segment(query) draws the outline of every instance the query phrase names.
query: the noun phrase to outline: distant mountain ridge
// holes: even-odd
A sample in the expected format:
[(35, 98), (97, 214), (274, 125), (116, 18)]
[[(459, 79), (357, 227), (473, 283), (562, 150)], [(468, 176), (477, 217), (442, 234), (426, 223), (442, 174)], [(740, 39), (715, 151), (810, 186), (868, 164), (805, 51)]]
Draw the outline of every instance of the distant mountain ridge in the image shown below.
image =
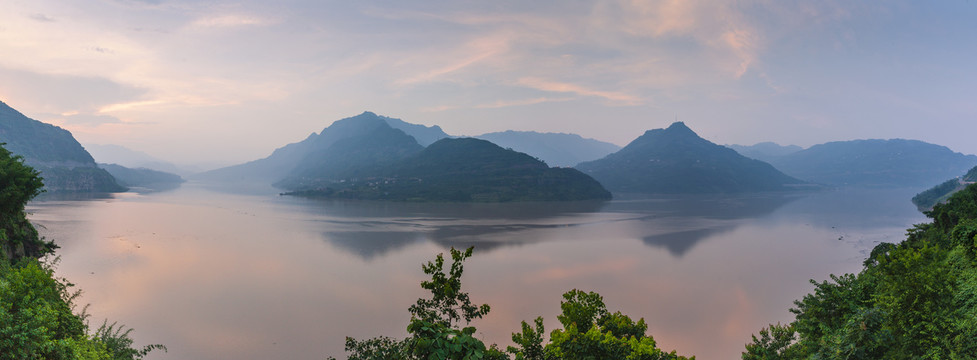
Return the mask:
[(885, 140), (877, 139), (825, 142), (824, 143), (772, 160), (771, 164), (785, 173), (798, 178), (816, 183), (839, 186), (927, 186), (959, 175), (977, 164), (977, 156), (957, 153), (945, 147), (915, 140), (895, 139)]
[(144, 168), (159, 171), (171, 173), (179, 175), (186, 175), (191, 172), (174, 164), (152, 156), (144, 152), (131, 149), (123, 146), (111, 144), (83, 144), (84, 147), (98, 164), (115, 164), (132, 169)]
[(785, 190), (805, 182), (784, 174), (765, 162), (745, 157), (729, 148), (715, 144), (700, 137), (682, 122), (675, 122), (669, 128), (649, 130), (620, 150), (601, 159), (579, 164), (576, 168), (594, 177), (614, 193), (731, 193)]
[(14, 154), (23, 156), (25, 163), (40, 171), (46, 191), (109, 192), (125, 191), (124, 187), (119, 185), (111, 175), (103, 169), (99, 168), (92, 157), (67, 130), (29, 118), (0, 100), (0, 142), (6, 143), (5, 147)]
[(582, 137), (576, 134), (556, 133), (543, 133), (528, 131), (515, 131), (510, 130), (502, 132), (485, 133), (474, 137), (490, 141), (504, 148), (508, 148), (534, 156), (552, 166), (571, 167), (583, 162), (599, 159), (611, 153), (618, 151), (622, 148), (614, 144)]
[(166, 172), (143, 168), (130, 168), (116, 164), (105, 164), (103, 163), (98, 165), (112, 175), (120, 185), (130, 187), (130, 190), (139, 191), (155, 191), (173, 189), (179, 187), (185, 180), (178, 175)]
[(770, 163), (770, 162), (790, 154), (803, 150), (802, 147), (795, 145), (782, 145), (772, 142), (762, 142), (750, 146), (738, 145), (724, 145), (727, 147), (731, 148), (744, 156)]
[(248, 182), (254, 182), (268, 184), (277, 183), (293, 172), (306, 158), (311, 153), (318, 153), (328, 148), (341, 139), (358, 136), (369, 129), (363, 128), (364, 121), (373, 124), (380, 121), (413, 137), (419, 144), (432, 143), (437, 139), (450, 137), (437, 126), (430, 127), (407, 123), (402, 120), (378, 115), (368, 111), (356, 116), (342, 119), (334, 122), (319, 133), (312, 133), (302, 141), (289, 144), (277, 149), (268, 157), (241, 164), (209, 171), (190, 177), (199, 180), (237, 183)]

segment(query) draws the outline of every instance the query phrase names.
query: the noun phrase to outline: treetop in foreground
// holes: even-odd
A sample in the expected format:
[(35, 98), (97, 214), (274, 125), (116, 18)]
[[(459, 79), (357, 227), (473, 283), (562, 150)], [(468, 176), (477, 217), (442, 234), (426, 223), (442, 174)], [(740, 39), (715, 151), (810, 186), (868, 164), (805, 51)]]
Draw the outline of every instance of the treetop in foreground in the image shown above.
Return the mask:
[[(532, 327), (523, 320), (520, 332), (511, 334), (515, 346), (509, 346), (504, 353), (495, 345), (487, 346), (474, 336), (476, 328), (468, 325), (470, 321), (487, 315), (490, 310), (488, 305), (477, 306), (472, 303), (468, 294), (461, 291), (461, 276), (463, 272), (463, 261), (472, 255), (473, 247), (463, 251), (450, 248), (452, 263), (448, 272), (444, 273), (444, 256), (440, 253), (434, 261), (424, 264), (422, 270), (432, 278), (422, 282), (421, 286), (431, 292), (431, 299), (420, 299), (410, 307), (412, 317), (407, 329), (411, 336), (401, 340), (385, 337), (362, 340), (346, 338), (346, 350), (350, 360), (417, 359), (555, 360), (560, 359), (580, 360), (589, 359), (666, 360), (688, 359), (673, 352), (667, 353), (658, 348), (654, 339), (646, 334), (647, 326), (642, 318), (636, 322), (619, 312), (609, 313), (600, 294), (574, 289), (564, 294), (561, 304), (562, 314), (557, 316), (564, 328), (550, 332), (550, 343), (544, 343), (543, 317), (537, 317)], [(466, 326), (462, 328), (459, 323), (463, 318)]]

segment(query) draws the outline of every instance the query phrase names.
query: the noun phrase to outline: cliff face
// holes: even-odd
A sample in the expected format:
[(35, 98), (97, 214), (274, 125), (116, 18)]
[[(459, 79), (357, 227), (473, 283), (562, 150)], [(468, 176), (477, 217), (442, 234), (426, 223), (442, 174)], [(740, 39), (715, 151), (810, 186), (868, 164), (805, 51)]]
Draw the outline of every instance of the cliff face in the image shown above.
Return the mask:
[(0, 143), (6, 143), (5, 147), (13, 153), (24, 158), (24, 162), (40, 171), (47, 191), (98, 192), (115, 192), (124, 190), (108, 172), (98, 167), (92, 157), (67, 130), (29, 118), (6, 104), (0, 101)]

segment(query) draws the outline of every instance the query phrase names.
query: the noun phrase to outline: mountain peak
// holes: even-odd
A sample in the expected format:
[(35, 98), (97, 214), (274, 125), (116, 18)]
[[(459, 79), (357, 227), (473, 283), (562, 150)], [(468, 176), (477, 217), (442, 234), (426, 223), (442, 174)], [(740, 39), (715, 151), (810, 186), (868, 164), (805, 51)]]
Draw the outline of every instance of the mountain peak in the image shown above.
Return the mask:
[(669, 133), (682, 134), (698, 136), (695, 132), (685, 125), (685, 123), (680, 121), (672, 123), (669, 127), (664, 130)]

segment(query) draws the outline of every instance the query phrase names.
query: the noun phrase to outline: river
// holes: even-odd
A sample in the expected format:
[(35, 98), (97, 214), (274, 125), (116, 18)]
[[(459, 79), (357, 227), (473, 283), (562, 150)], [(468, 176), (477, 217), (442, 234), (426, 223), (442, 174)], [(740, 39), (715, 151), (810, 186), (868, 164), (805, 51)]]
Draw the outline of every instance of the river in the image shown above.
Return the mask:
[(480, 339), (506, 347), (521, 321), (543, 316), (547, 333), (558, 326), (561, 294), (573, 288), (601, 293), (609, 310), (644, 319), (660, 347), (704, 360), (737, 358), (752, 335), (769, 323), (790, 322), (792, 302), (814, 289), (808, 279), (825, 280), (829, 275), (857, 271), (875, 243), (902, 241), (906, 227), (926, 220), (908, 200), (918, 189), (838, 189), (810, 193), (725, 196), (668, 196), (624, 199), (603, 203), (437, 204), (325, 201), (279, 196), (271, 192), (247, 195), (217, 191), (192, 183), (171, 191), (145, 194), (127, 193), (84, 199), (44, 198), (29, 204), (30, 217), (43, 236), (60, 244), (57, 272), (83, 291), (79, 304), (88, 304), (92, 327), (107, 319), (132, 327), (137, 344), (162, 343), (169, 353), (155, 352), (148, 359), (321, 359), (329, 355), (344, 358), (344, 337), (405, 336), (410, 304), (425, 294), (418, 284), (425, 278), (420, 265), (451, 247), (475, 246), (475, 255), (466, 262), (463, 286), (476, 304), (488, 303), (493, 309), (485, 318), (474, 321)]

